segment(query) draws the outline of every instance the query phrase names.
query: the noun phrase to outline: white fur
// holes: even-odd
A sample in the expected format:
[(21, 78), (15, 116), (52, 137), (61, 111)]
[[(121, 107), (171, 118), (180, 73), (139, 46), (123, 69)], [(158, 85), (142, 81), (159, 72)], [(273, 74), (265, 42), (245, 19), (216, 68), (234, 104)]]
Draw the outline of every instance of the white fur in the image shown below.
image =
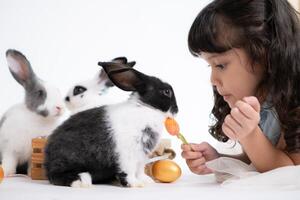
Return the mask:
[[(65, 103), (63, 102), (63, 98), (58, 88), (55, 87), (46, 82), (42, 82), (43, 86), (44, 86), (46, 91), (47, 91), (47, 97), (44, 104), (40, 106), (40, 108), (41, 110), (45, 108), (49, 111), (49, 116), (46, 118), (55, 118), (63, 114), (65, 110)], [(58, 113), (57, 107), (60, 107), (62, 110), (59, 112)]]
[(71, 187), (78, 188), (88, 188), (92, 187), (92, 178), (90, 174), (91, 173), (86, 172), (82, 173), (78, 174), (78, 175), (80, 178), (78, 180), (74, 181), (71, 183)]
[[(70, 99), (70, 101), (66, 101), (66, 105), (67, 107), (70, 111), (72, 115), (85, 110), (103, 105), (116, 103), (126, 98), (128, 98), (128, 95), (123, 91), (115, 87), (108, 88), (105, 84), (105, 80), (99, 80), (99, 74), (98, 74), (92, 79), (88, 80), (81, 82), (80, 82), (71, 87), (68, 92), (67, 95)], [(87, 88), (87, 90), (81, 94), (74, 96), (73, 93), (75, 86), (82, 86), (86, 88)], [(118, 96), (118, 98), (114, 97)]]
[[(42, 83), (46, 89), (47, 93), (47, 98), (45, 102), (39, 109), (47, 108), (49, 111), (49, 116), (45, 117), (39, 115), (29, 110), (24, 103), (18, 104), (12, 107), (4, 114), (5, 120), (0, 130), (0, 151), (2, 155), (2, 166), (4, 170), (5, 176), (10, 175), (16, 173), (16, 168), (17, 164), (21, 164), (29, 160), (31, 155), (31, 140), (36, 137), (42, 136), (46, 136), (50, 135), (55, 128), (61, 123), (62, 119), (61, 117), (64, 112), (64, 104), (61, 96), (57, 88), (52, 87), (46, 83)], [(62, 109), (59, 110), (55, 107), (59, 107)]]
[[(163, 131), (163, 127), (164, 121), (168, 114), (161, 111), (148, 106), (142, 103), (137, 101), (136, 97), (132, 97), (126, 102), (108, 106), (107, 111), (110, 118), (108, 120), (111, 124), (113, 131), (114, 137), (116, 144), (116, 151), (119, 152), (119, 156), (120, 168), (127, 173), (127, 181), (131, 187), (142, 187), (144, 183), (149, 181), (144, 173), (144, 166), (148, 159), (144, 152), (142, 148), (141, 141), (143, 140), (141, 132), (146, 126), (151, 127), (151, 129), (159, 134)], [(161, 136), (160, 134), (158, 140)]]

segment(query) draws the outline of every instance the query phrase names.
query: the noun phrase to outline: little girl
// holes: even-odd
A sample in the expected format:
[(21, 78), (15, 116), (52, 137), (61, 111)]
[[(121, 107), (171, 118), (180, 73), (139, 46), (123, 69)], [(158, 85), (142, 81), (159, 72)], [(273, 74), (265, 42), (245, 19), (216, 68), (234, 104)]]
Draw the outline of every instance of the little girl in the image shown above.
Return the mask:
[[(210, 134), (219, 141), (225, 142), (229, 139), (239, 142), (244, 152), (242, 155), (230, 156), (249, 163), (251, 162), (259, 172), (265, 172), (280, 167), (300, 164), (300, 25), (296, 12), (286, 0), (214, 0), (201, 11), (191, 26), (188, 39), (189, 49), (194, 56), (199, 56), (208, 62), (211, 68), (211, 79), (214, 95), (214, 105), (212, 112), (215, 122), (209, 129)], [(199, 144), (182, 145), (182, 157), (186, 159), (187, 164), (192, 172), (199, 174), (211, 173), (210, 169), (206, 167), (205, 163), (221, 156), (229, 156), (220, 154), (208, 143), (204, 142)]]

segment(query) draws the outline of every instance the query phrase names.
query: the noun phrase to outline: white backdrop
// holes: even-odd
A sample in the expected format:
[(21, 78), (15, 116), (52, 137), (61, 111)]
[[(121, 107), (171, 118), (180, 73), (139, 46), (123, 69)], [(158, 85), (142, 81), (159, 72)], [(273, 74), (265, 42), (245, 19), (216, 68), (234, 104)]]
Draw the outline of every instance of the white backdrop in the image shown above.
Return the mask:
[[(9, 72), (5, 58), (5, 51), (9, 48), (17, 49), (24, 53), (30, 61), (34, 70), (39, 77), (58, 86), (65, 95), (70, 86), (76, 82), (90, 78), (99, 70), (98, 61), (106, 61), (118, 56), (125, 56), (130, 60), (135, 60), (137, 64), (135, 68), (147, 74), (154, 75), (170, 83), (173, 87), (176, 94), (178, 105), (180, 110), (177, 119), (186, 138), (190, 142), (210, 141), (214, 146), (217, 142), (208, 134), (209, 116), (213, 104), (212, 99), (212, 92), (209, 80), (210, 70), (203, 60), (194, 57), (188, 52), (187, 39), (189, 29), (198, 12), (210, 1), (206, 0), (191, 0), (187, 1), (177, 0), (153, 0), (149, 1), (129, 0), (124, 1), (110, 0), (105, 1), (97, 0), (43, 0), (0, 0), (0, 75), (1, 87), (0, 110), (1, 115), (12, 105), (23, 100), (23, 88), (14, 80)], [(179, 155), (180, 141), (165, 133), (165, 138), (172, 138), (172, 144)], [(177, 156), (176, 160), (183, 163), (181, 157)], [(119, 99), (115, 95), (113, 99)]]

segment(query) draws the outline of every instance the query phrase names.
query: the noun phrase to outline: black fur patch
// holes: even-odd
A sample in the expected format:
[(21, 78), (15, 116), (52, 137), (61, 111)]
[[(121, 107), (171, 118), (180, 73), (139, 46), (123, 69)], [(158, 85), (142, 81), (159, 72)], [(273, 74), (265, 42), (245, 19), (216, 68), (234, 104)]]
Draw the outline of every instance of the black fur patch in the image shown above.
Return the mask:
[(145, 154), (150, 154), (148, 153), (152, 152), (158, 141), (158, 138), (159, 134), (151, 129), (150, 127), (146, 127), (142, 132), (143, 132), (142, 139), (141, 139), (143, 150)]
[(122, 186), (127, 187), (129, 186), (126, 177), (127, 179), (127, 174), (123, 172), (120, 173), (119, 174), (118, 172), (117, 177), (119, 181)]
[(18, 165), (16, 170), (17, 174), (23, 174), (27, 175), (28, 167), (28, 162), (21, 164)]
[(78, 85), (80, 86), (75, 86), (75, 88), (73, 90), (73, 96), (75, 96), (83, 93), (88, 89), (86, 87), (82, 86)]
[[(163, 82), (159, 79), (155, 77), (144, 78), (144, 84), (141, 84), (138, 88), (137, 86), (137, 91), (140, 96), (140, 100), (146, 104), (151, 106), (164, 112), (166, 112), (169, 110), (174, 114), (178, 112), (178, 108), (174, 92), (171, 86), (167, 83)], [(170, 93), (166, 96), (165, 92), (167, 89)]]
[(45, 164), (46, 174), (52, 184), (69, 186), (74, 181), (78, 179), (78, 174), (84, 172), (89, 172), (91, 175), (93, 183), (103, 183), (112, 181), (120, 171), (118, 163), (118, 155), (115, 151), (115, 143), (112, 137), (110, 126), (106, 121), (106, 112), (105, 107), (100, 107), (80, 112), (72, 116), (61, 125), (54, 132), (49, 138), (45, 151)]

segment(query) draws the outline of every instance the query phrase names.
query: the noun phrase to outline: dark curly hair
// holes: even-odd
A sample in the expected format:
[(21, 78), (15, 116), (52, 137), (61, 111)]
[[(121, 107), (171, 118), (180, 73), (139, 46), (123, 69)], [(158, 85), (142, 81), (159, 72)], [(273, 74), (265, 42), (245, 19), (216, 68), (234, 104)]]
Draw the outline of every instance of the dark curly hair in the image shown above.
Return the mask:
[[(258, 63), (265, 67), (263, 80), (260, 84), (257, 96), (265, 94), (262, 98), (271, 97), (271, 101), (277, 112), (286, 143), (286, 150), (289, 152), (300, 152), (300, 25), (297, 13), (291, 5), (285, 0), (214, 0), (203, 9), (197, 16), (190, 29), (188, 37), (188, 43), (190, 52), (195, 56), (201, 55), (201, 52), (222, 53), (233, 48), (241, 48), (245, 50), (252, 63)], [(227, 142), (228, 138), (222, 131), (222, 125), (226, 116), (230, 111), (229, 106), (217, 92), (214, 87), (214, 105), (212, 112), (214, 123), (209, 129), (210, 134), (219, 141)]]

